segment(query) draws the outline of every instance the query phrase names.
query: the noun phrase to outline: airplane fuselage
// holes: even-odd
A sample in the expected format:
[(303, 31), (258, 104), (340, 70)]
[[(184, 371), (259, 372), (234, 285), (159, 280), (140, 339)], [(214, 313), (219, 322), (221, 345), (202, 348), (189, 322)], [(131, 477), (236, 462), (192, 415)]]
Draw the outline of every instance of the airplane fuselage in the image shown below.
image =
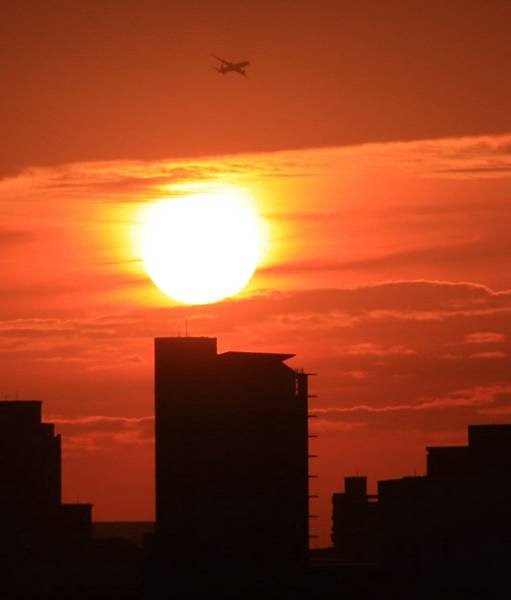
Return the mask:
[(221, 65), (218, 69), (218, 71), (224, 75), (227, 73), (232, 72), (237, 72), (243, 75), (247, 74), (246, 73), (245, 70), (241, 67), (236, 65), (232, 65), (224, 66), (226, 65)]
[(222, 59), (214, 55), (213, 56), (221, 63), (219, 67), (216, 67), (216, 70), (223, 75), (224, 75), (230, 72), (235, 72), (246, 77), (245, 67), (249, 65), (249, 61), (245, 61), (237, 63), (233, 63)]

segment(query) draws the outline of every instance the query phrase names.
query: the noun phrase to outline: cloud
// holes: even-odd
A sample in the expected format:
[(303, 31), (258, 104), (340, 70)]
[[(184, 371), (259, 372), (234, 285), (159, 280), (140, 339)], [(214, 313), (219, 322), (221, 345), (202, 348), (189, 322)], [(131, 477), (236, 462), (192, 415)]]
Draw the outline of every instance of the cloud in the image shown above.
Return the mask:
[(346, 371), (342, 373), (342, 376), (345, 377), (351, 378), (355, 380), (365, 380), (369, 378), (370, 374), (365, 371), (357, 370), (354, 370), (350, 371)]
[[(9, 308), (17, 302), (38, 296), (41, 300), (82, 291), (85, 279), (92, 295), (106, 293), (129, 278), (129, 266), (135, 268), (140, 259), (131, 247), (119, 249), (118, 255), (107, 255), (113, 239), (129, 236), (128, 228), (136, 224), (138, 205), (166, 196), (181, 195), (225, 185), (242, 185), (253, 191), (262, 214), (269, 220), (273, 237), (282, 236), (290, 252), (275, 253), (256, 275), (262, 286), (291, 289), (299, 275), (308, 287), (324, 286), (328, 276), (352, 285), (385, 279), (409, 279), (413, 277), (487, 281), (488, 266), (503, 272), (511, 247), (505, 225), (511, 217), (509, 204), (500, 190), (481, 188), (480, 194), (473, 193), (471, 181), (458, 189), (444, 189), (449, 170), (467, 170), (496, 168), (511, 164), (511, 135), (501, 135), (323, 148), (206, 158), (202, 160), (114, 161), (71, 163), (52, 168), (33, 168), (16, 177), (0, 182), (0, 211), (13, 215), (13, 230), (21, 232), (28, 222), (34, 223), (34, 229), (23, 234), (30, 237), (41, 224), (51, 229), (55, 244), (53, 264), (66, 256), (68, 266), (38, 268), (38, 278), (27, 287), (18, 274), (29, 270), (36, 261), (30, 255), (23, 264), (20, 256), (11, 255), (15, 276), (4, 278), (2, 290)], [(97, 242), (98, 220), (104, 228), (104, 252), (87, 255)], [(48, 203), (54, 207), (59, 226), (48, 225)], [(418, 235), (408, 236), (407, 228), (414, 227)], [(95, 203), (113, 206), (93, 210)], [(443, 230), (437, 224), (456, 221)], [(94, 244), (90, 243), (90, 227), (94, 227)], [(113, 267), (103, 277), (101, 271), (106, 266)], [(63, 278), (54, 274), (65, 272), (74, 274)], [(366, 181), (375, 181), (374, 187), (368, 186)], [(72, 248), (81, 240), (80, 250)], [(4, 235), (6, 242), (15, 237)], [(138, 286), (132, 277), (133, 290)]]
[(64, 451), (95, 451), (114, 447), (118, 445), (147, 445), (153, 442), (154, 417), (150, 416), (134, 417), (106, 416), (87, 416), (72, 418), (50, 415), (45, 421), (55, 424), (57, 432), (62, 434)]
[[(410, 317), (424, 315), (442, 317), (451, 315), (503, 310), (508, 311), (511, 307), (511, 290), (495, 291), (483, 285), (467, 282), (432, 281), (424, 280), (410, 280), (406, 281), (390, 281), (347, 288), (338, 288), (300, 291), (267, 295), (244, 301), (247, 305), (252, 302), (257, 305), (266, 301), (268, 306), (277, 310), (281, 308), (286, 312), (336, 312), (354, 316), (385, 311), (397, 317)], [(233, 309), (231, 305), (227, 310)], [(219, 305), (218, 310), (223, 310)]]
[[(18, 301), (24, 298), (38, 299), (40, 301), (50, 298), (54, 299), (64, 295), (69, 296), (83, 296), (88, 293), (107, 293), (124, 288), (139, 289), (145, 287), (152, 288), (153, 286), (148, 276), (142, 272), (97, 272), (91, 273), (79, 273), (40, 283), (11, 285), (7, 282), (0, 282), (0, 289), (4, 302), (11, 301)], [(63, 307), (61, 313), (67, 308)]]
[(507, 354), (505, 352), (495, 351), (486, 351), (488, 352), (483, 352), (475, 353), (470, 355), (470, 358), (475, 359), (479, 358), (486, 359), (497, 359), (506, 358)]
[(353, 422), (358, 427), (364, 426), (374, 432), (378, 430), (433, 431), (454, 431), (465, 428), (469, 424), (480, 424), (487, 423), (490, 415), (494, 419), (502, 416), (504, 420), (511, 412), (511, 385), (505, 386), (489, 386), (455, 390), (447, 396), (428, 399), (422, 402), (403, 404), (389, 404), (382, 406), (360, 405), (314, 409), (318, 430), (326, 429), (333, 432), (339, 424), (339, 430), (343, 431)]
[(378, 344), (363, 342), (348, 347), (345, 352), (347, 355), (356, 356), (377, 356), (382, 357), (392, 355), (405, 356), (416, 355), (415, 351), (400, 345), (385, 347)]
[(490, 264), (503, 263), (507, 265), (507, 258), (511, 253), (511, 239), (506, 236), (492, 236), (482, 239), (456, 243), (431, 245), (419, 248), (415, 248), (383, 254), (379, 253), (375, 256), (350, 260), (335, 261), (329, 260), (314, 260), (275, 264), (263, 268), (262, 272), (270, 274), (279, 274), (368, 270), (379, 270), (390, 267), (394, 269), (405, 267), (420, 267), (426, 265), (432, 266), (440, 264), (444, 266), (465, 265), (469, 264), (473, 267), (477, 265), (486, 266)]
[[(228, 180), (232, 182), (249, 182), (254, 179), (293, 177), (299, 174), (306, 174), (311, 172), (302, 151), (291, 151), (278, 153), (262, 153), (256, 156), (243, 154), (192, 160), (181, 160), (134, 161), (126, 160), (71, 163), (47, 168), (28, 168), (15, 177), (4, 180), (3, 185), (7, 189), (15, 182), (18, 187), (28, 186), (28, 188), (86, 200), (117, 203), (122, 202), (150, 202), (157, 198), (179, 196), (189, 193), (200, 186), (201, 190), (218, 188)], [(319, 170), (322, 161), (319, 157), (314, 163)]]
[(475, 344), (488, 344), (497, 343), (505, 341), (506, 337), (504, 334), (495, 332), (476, 332), (465, 335), (464, 339), (466, 343)]
[[(19, 177), (0, 182), (0, 211), (18, 215), (3, 238), (14, 246), (35, 232), (23, 230), (28, 215), (36, 211), (35, 228), (47, 223), (47, 201), (62, 207), (64, 218), (54, 235), (69, 227), (69, 239), (56, 247), (51, 269), (43, 276), (32, 257), (3, 277), (0, 328), (0, 375), (8, 379), (15, 364), (25, 365), (44, 391), (45, 378), (66, 377), (79, 384), (84, 373), (93, 374), (86, 386), (97, 393), (108, 382), (112, 403), (118, 402), (113, 382), (118, 375), (146, 383), (144, 403), (150, 393), (151, 338), (157, 335), (177, 335), (187, 321), (191, 335), (216, 335), (224, 348), (297, 352), (297, 360), (320, 373), (317, 385), (333, 409), (344, 403), (354, 406), (418, 405), (424, 397), (447, 396), (463, 386), (470, 388), (507, 384), (506, 359), (511, 353), (511, 295), (507, 259), (511, 252), (507, 228), (511, 218), (508, 181), (511, 162), (511, 134), (242, 155), (184, 161), (117, 161), (64, 165), (54, 169), (30, 169)], [(251, 291), (240, 297), (209, 306), (191, 307), (177, 305), (159, 296), (132, 252), (88, 252), (104, 234), (106, 249), (127, 233), (117, 227), (133, 223), (133, 204), (197, 188), (208, 189), (224, 183), (253, 187), (263, 215), (276, 224), (276, 243), (290, 248), (287, 254), (278, 246), (270, 264), (257, 272)], [(15, 277), (25, 269), (33, 269), (37, 279), (29, 283)], [(77, 248), (73, 242), (88, 231)]]
[(97, 199), (119, 201), (141, 201), (154, 199), (154, 192), (160, 197), (164, 191), (172, 196), (171, 186), (199, 179), (205, 181), (214, 178), (218, 170), (212, 165), (205, 165), (201, 163), (160, 162), (150, 163), (131, 161), (115, 161), (117, 162), (75, 163), (52, 168), (27, 169), (21, 177), (34, 181), (36, 188), (62, 193), (72, 196), (80, 196), (92, 200)]
[[(320, 336), (338, 333), (339, 328), (350, 329), (359, 328), (367, 334), (371, 327), (378, 336), (382, 335), (381, 327), (385, 323), (387, 328), (401, 321), (417, 321), (416, 327), (433, 331), (431, 321), (465, 320), (463, 338), (465, 342), (505, 340), (507, 333), (474, 333), (474, 328), (478, 328), (490, 318), (497, 319), (499, 315), (506, 327), (511, 313), (511, 291), (496, 292), (479, 284), (435, 281), (396, 281), (349, 288), (344, 288), (262, 293), (205, 306), (186, 306), (182, 305), (137, 309), (120, 313), (87, 318), (50, 318), (6, 319), (0, 320), (0, 347), (12, 340), (33, 348), (35, 340), (43, 340), (49, 344), (82, 340), (94, 340), (95, 348), (108, 347), (121, 341), (141, 339), (171, 331), (177, 334), (180, 325), (187, 319), (192, 332), (219, 333), (250, 328), (256, 323), (284, 331), (302, 331)], [(408, 356), (415, 354), (415, 349), (404, 343), (389, 343), (364, 339), (346, 345), (344, 355), (385, 355)], [(454, 343), (460, 342), (449, 334), (448, 338)]]
[(403, 142), (370, 143), (335, 147), (312, 147), (295, 150), (235, 154), (199, 159), (162, 159), (150, 161), (116, 160), (89, 162), (77, 162), (44, 168), (28, 168), (20, 175), (4, 180), (10, 182), (24, 178), (36, 184), (36, 188), (62, 191), (74, 194), (86, 195), (93, 200), (95, 192), (103, 198), (112, 193), (112, 198), (125, 194), (129, 200), (132, 196), (145, 196), (149, 192), (164, 188), (171, 192), (172, 185), (196, 181), (210, 182), (223, 181), (229, 176), (239, 180), (288, 178), (288, 177), (320, 175), (341, 164), (348, 172), (356, 171), (370, 163), (374, 168), (398, 168), (407, 173), (411, 172), (421, 176), (498, 176), (507, 175), (511, 169), (511, 134), (488, 136), (466, 137), (454, 137)]
[[(476, 284), (432, 281), (401, 281), (348, 288), (266, 293), (207, 306), (179, 306), (147, 308), (83, 318), (63, 319), (17, 319), (0, 321), (0, 378), (10, 382), (13, 373), (31, 372), (33, 395), (43, 397), (47, 380), (66, 381), (74, 390), (75, 402), (71, 408), (58, 384), (49, 397), (60, 399), (52, 405), (52, 413), (75, 410), (101, 411), (101, 397), (108, 394), (108, 406), (134, 405), (148, 408), (152, 406), (152, 337), (177, 334), (186, 319), (192, 335), (217, 336), (220, 350), (293, 352), (298, 356), (289, 363), (320, 374), (310, 382), (324, 407), (333, 410), (358, 407), (359, 423), (370, 414), (391, 413), (398, 416), (385, 422), (387, 429), (406, 427), (409, 412), (436, 411), (434, 417), (421, 419), (413, 417), (413, 428), (433, 432), (435, 419), (448, 423), (451, 430), (479, 417), (467, 395), (460, 395), (459, 390), (503, 389), (511, 383), (507, 361), (511, 351), (511, 295), (508, 291), (498, 292)], [(124, 440), (136, 440), (138, 435), (128, 424), (114, 421), (88, 424), (78, 422), (67, 429), (116, 427)], [(103, 437), (100, 444), (109, 445), (116, 436)], [(19, 389), (19, 383), (13, 383), (8, 389)], [(118, 399), (119, 389), (123, 394), (123, 403)]]

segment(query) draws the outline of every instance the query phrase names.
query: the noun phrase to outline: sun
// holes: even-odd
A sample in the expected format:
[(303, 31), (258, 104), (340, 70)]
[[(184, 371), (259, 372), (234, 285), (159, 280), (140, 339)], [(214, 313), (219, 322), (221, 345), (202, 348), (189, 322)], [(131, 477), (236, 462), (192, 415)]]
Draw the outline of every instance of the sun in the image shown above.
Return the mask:
[(262, 257), (264, 232), (262, 220), (257, 213), (249, 195), (244, 189), (229, 188), (218, 191), (194, 194), (156, 202), (147, 209), (143, 218), (141, 246), (143, 260), (146, 271), (158, 288), (173, 299), (186, 304), (203, 304), (212, 303), (233, 295), (242, 290), (251, 278)]

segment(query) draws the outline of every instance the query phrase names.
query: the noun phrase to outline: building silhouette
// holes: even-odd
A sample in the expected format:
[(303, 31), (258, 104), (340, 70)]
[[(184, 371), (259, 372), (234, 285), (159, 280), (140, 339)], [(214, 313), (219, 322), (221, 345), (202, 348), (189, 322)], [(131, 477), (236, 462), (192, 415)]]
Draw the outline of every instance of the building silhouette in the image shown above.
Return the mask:
[(73, 541), (81, 541), (91, 536), (91, 504), (61, 504), (61, 435), (55, 435), (53, 424), (41, 422), (41, 401), (0, 401), (0, 544), (1, 552), (25, 551), (38, 549), (43, 550)]
[(332, 522), (333, 520), (332, 539), (332, 544), (346, 563), (366, 563), (375, 561), (376, 545), (375, 535), (377, 523), (377, 495), (367, 495), (367, 478), (360, 476), (344, 477), (345, 493), (335, 493), (332, 498), (333, 509)]
[(283, 363), (293, 354), (238, 352), (217, 353), (216, 338), (182, 337), (155, 339), (156, 521), (155, 543), (160, 561), (180, 572), (204, 573), (208, 578), (264, 578), (300, 569), (306, 563), (308, 550), (308, 375), (294, 370)]
[[(427, 447), (427, 472), (425, 476), (379, 481), (377, 499), (374, 509), (376, 517), (345, 501), (340, 504), (338, 495), (334, 495), (333, 538), (337, 550), (353, 555), (359, 551), (358, 542), (350, 537), (346, 521), (366, 532), (369, 542), (376, 540), (376, 562), (383, 571), (395, 577), (419, 582), (477, 589), (495, 588), (507, 580), (508, 561), (511, 552), (511, 425), (470, 425), (468, 429), (468, 446)], [(342, 497), (349, 496), (349, 485)]]

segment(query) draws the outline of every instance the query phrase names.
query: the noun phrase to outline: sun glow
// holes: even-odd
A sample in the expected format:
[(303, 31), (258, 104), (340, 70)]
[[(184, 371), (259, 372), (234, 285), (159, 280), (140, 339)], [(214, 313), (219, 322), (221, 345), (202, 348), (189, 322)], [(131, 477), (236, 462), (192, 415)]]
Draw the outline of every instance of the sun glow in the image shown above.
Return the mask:
[(159, 201), (147, 208), (143, 217), (141, 248), (145, 269), (155, 284), (167, 295), (180, 302), (190, 304), (205, 304), (215, 302), (239, 292), (249, 281), (262, 258), (264, 242), (264, 227), (247, 192), (238, 188), (226, 188), (215, 192), (196, 193), (178, 198)]

